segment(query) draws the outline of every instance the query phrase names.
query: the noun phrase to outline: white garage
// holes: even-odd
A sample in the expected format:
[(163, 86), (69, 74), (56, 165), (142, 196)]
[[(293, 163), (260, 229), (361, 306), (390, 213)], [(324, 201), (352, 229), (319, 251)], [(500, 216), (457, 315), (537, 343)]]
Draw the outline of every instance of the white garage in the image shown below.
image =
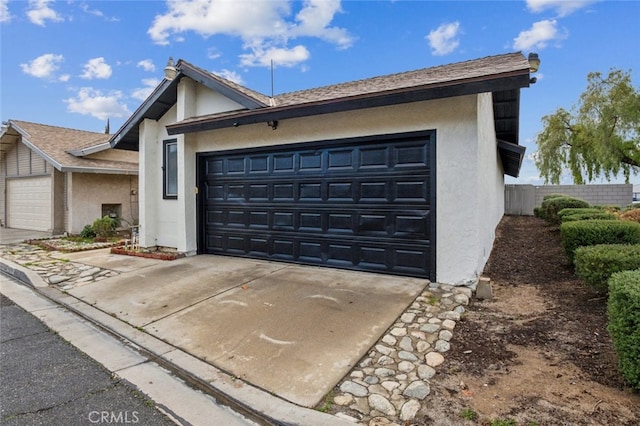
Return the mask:
[(42, 176), (40, 177), (34, 177), (14, 179), (7, 180), (7, 226), (13, 228), (43, 231), (48, 231), (52, 229), (51, 206), (52, 199), (51, 176)]

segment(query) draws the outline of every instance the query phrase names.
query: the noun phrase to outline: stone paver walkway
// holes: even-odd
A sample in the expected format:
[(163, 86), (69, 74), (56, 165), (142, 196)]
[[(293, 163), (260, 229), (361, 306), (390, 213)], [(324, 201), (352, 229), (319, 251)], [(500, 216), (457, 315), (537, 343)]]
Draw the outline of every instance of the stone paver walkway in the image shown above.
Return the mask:
[[(403, 425), (417, 417), (424, 400), (428, 398), (431, 391), (429, 382), (438, 372), (438, 368), (445, 360), (456, 323), (464, 312), (472, 295), (471, 288), (432, 284), (414, 301), (366, 355), (338, 385), (332, 400), (327, 401), (335, 415), (359, 424), (376, 425)], [(64, 260), (64, 256), (25, 243), (0, 246), (0, 256), (36, 272), (48, 283), (64, 290), (119, 275), (117, 271), (108, 270)]]

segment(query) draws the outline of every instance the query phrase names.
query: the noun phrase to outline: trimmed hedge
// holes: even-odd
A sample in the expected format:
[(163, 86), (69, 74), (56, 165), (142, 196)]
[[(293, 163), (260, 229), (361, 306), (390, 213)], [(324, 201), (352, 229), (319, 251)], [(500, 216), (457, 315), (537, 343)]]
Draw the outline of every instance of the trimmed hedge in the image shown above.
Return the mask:
[(570, 262), (573, 263), (574, 259), (574, 252), (578, 247), (595, 245), (600, 244), (640, 244), (640, 223), (615, 220), (585, 220), (583, 221), (566, 222), (560, 225), (560, 230), (563, 248)]
[(619, 369), (624, 378), (635, 390), (640, 392), (640, 274), (640, 270), (620, 272), (613, 274), (609, 281), (608, 316), (608, 331), (612, 338), (614, 347), (619, 359)]
[(543, 218), (553, 224), (560, 224), (560, 219), (557, 213), (566, 208), (587, 208), (591, 206), (585, 201), (581, 199), (570, 197), (555, 197), (553, 198), (549, 198), (543, 201), (541, 207)]
[(590, 207), (584, 208), (567, 208), (563, 209), (558, 212), (558, 216), (562, 219), (564, 216), (577, 214), (588, 213), (602, 213), (603, 211), (601, 208), (594, 206)]
[(568, 195), (559, 193), (551, 193), (553, 194), (548, 194), (544, 196), (543, 197), (543, 201), (549, 200), (549, 199), (565, 197), (569, 197)]
[(599, 211), (601, 212), (568, 214), (568, 215), (561, 216), (561, 222), (566, 222), (586, 220), (615, 220), (616, 218), (615, 214), (605, 212), (603, 211)]
[(613, 273), (630, 270), (640, 269), (640, 244), (631, 245), (617, 244), (600, 244), (600, 245), (577, 247), (574, 254), (575, 272), (585, 283), (593, 287), (600, 292), (607, 292), (608, 288), (607, 281)]

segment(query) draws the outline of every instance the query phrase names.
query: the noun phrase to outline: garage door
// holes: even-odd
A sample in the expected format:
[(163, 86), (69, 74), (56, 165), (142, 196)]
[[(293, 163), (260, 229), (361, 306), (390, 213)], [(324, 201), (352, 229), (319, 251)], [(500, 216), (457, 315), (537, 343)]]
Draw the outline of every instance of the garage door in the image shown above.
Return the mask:
[(7, 226), (11, 228), (45, 231), (52, 229), (51, 224), (51, 180), (50, 176), (19, 178), (7, 180)]
[(434, 168), (435, 150), (434, 131), (408, 134), (290, 145), (284, 147), (200, 154), (198, 161), (199, 193), (199, 249), (201, 253), (230, 255), (431, 278), (435, 275), (434, 229)]

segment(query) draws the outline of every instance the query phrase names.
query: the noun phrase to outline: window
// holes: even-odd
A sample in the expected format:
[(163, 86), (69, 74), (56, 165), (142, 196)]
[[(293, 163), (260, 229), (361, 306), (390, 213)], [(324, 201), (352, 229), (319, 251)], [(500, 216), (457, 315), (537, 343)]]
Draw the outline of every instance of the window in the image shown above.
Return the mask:
[(178, 165), (177, 158), (177, 140), (174, 139), (165, 141), (164, 140), (163, 162), (163, 199), (177, 199), (178, 186), (177, 177), (177, 169)]

